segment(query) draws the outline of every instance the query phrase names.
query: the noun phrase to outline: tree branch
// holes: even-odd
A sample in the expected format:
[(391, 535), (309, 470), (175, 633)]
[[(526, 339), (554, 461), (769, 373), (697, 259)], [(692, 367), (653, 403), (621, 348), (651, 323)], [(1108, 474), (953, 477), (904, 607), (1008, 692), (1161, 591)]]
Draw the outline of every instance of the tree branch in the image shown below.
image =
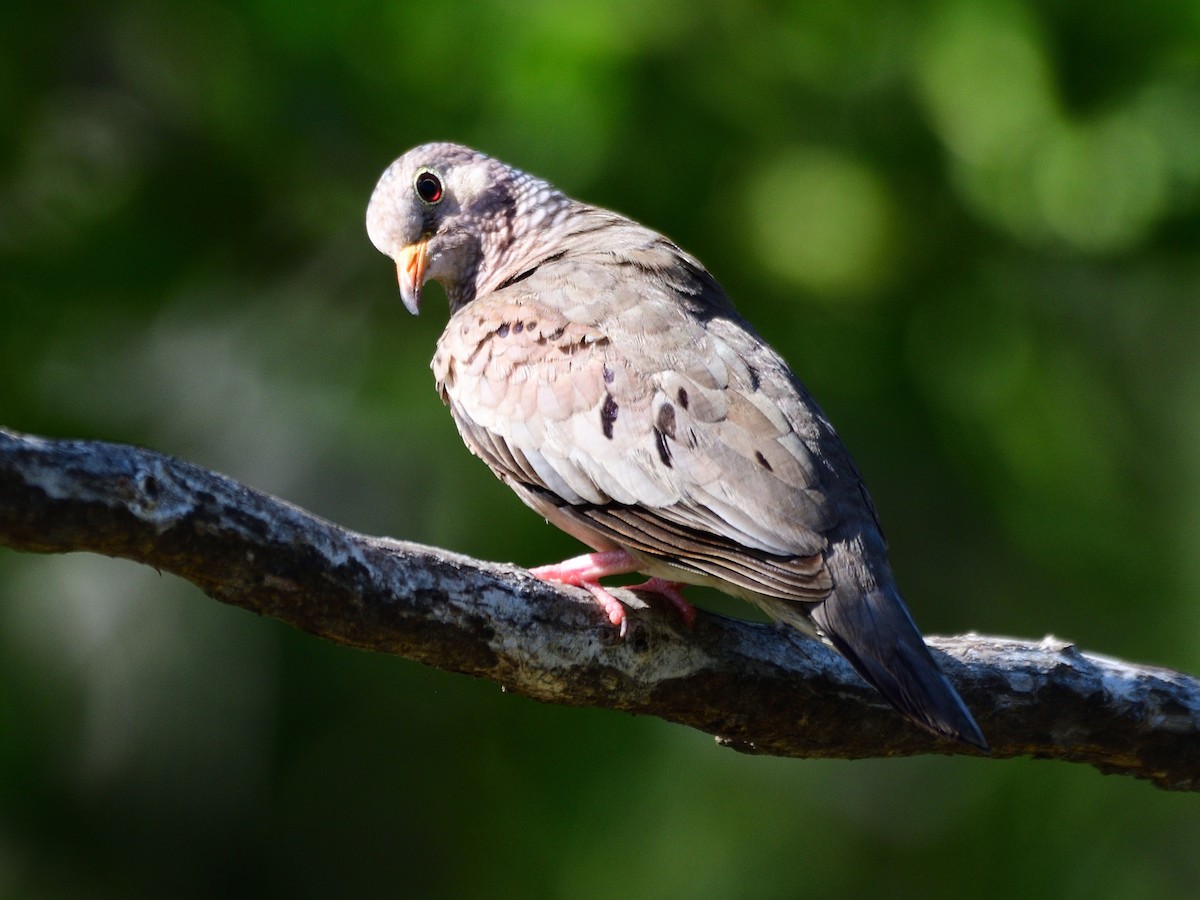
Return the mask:
[[(193, 464), (148, 450), (102, 442), (48, 440), (0, 430), (0, 545), (31, 552), (89, 551), (136, 561), (177, 574), (220, 601), (276, 618), (327, 639), (493, 680), (504, 688), (543, 701), (650, 714), (711, 733), (726, 745), (744, 752), (797, 757), (855, 758), (973, 751), (939, 741), (903, 721), (831, 649), (788, 631), (701, 612), (691, 632), (671, 612), (657, 613), (627, 591), (620, 594), (632, 606), (630, 635), (622, 641), (585, 592), (539, 582), (518, 567), (485, 563), (429, 547), (359, 535)], [(1147, 779), (1166, 789), (1200, 791), (1200, 681), (1188, 675), (1084, 653), (1050, 637), (1036, 644), (967, 634), (928, 641), (990, 740), (995, 757), (1026, 755), (1087, 763), (1102, 771)]]

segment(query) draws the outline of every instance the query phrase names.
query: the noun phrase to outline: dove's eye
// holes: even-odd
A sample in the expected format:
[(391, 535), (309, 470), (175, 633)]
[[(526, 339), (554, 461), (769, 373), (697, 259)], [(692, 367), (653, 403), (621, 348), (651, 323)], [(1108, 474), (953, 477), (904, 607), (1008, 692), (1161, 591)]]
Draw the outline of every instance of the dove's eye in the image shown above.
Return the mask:
[(418, 173), (415, 182), (415, 189), (418, 196), (424, 203), (435, 204), (441, 200), (444, 194), (443, 186), (439, 177), (431, 171), (426, 170)]

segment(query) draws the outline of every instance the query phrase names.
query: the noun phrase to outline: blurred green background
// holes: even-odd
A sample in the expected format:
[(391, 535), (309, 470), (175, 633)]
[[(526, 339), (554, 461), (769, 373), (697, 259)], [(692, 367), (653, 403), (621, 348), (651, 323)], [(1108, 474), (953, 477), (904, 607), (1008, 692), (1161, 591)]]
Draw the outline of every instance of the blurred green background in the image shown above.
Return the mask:
[[(701, 258), (819, 397), (855, 454), (885, 520), (901, 585), (926, 633), (1054, 634), (1098, 653), (1199, 672), (1200, 650), (1200, 8), (1194, 2), (977, 2), (736, 4), (713, 0), (382, 3), (6, 2), (0, 28), (0, 424), (32, 433), (137, 442), (219, 470), (348, 526), (525, 565), (556, 560), (577, 548), (523, 507), (462, 447), (426, 368), (446, 314), (437, 289), (416, 321), (402, 311), (391, 266), (366, 241), (362, 214), (376, 178), (395, 155), (427, 139), (459, 139), (664, 231)], [(533, 704), (489, 684), (331, 645), (208, 600), (185, 583), (131, 564), (82, 555), (46, 559), (0, 550), (0, 897), (515, 897), (1194, 897), (1200, 878), (1198, 801), (1063, 763), (930, 758), (846, 763), (745, 758), (659, 720)]]

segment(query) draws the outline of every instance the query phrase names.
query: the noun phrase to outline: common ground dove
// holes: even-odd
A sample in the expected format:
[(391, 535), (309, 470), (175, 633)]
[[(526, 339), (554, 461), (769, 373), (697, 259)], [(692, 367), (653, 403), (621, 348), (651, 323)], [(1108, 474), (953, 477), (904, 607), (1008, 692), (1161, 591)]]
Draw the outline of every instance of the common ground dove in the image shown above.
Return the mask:
[(366, 228), (374, 245), (396, 262), (402, 303), (416, 315), (426, 280), (442, 284), (452, 312), (432, 362), (438, 392), (449, 407), (464, 441), (529, 507), (597, 552), (532, 571), (541, 578), (584, 587), (601, 603), (613, 624), (625, 629), (625, 609), (598, 581), (604, 576), (639, 572), (653, 577), (642, 588), (665, 596), (690, 619), (693, 611), (680, 592), (683, 583), (709, 585), (758, 605), (773, 619), (826, 639), (907, 718), (937, 734), (987, 749), (976, 722), (931, 656), (895, 586), (875, 508), (848, 453), (826, 417), (781, 357), (744, 320), (704, 266), (665, 237), (615, 213), (577, 202), (541, 180), (464, 146), (432, 142), (398, 158), (382, 176), (369, 203)]

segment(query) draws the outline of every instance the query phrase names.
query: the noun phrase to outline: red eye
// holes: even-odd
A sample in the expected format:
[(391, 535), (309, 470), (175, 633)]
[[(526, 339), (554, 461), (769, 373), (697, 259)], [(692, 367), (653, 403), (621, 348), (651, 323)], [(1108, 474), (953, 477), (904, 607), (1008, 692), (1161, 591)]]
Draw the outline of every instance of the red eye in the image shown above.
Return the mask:
[(432, 171), (422, 171), (417, 174), (415, 182), (415, 189), (417, 194), (422, 201), (429, 204), (436, 204), (442, 199), (444, 192), (442, 182)]

